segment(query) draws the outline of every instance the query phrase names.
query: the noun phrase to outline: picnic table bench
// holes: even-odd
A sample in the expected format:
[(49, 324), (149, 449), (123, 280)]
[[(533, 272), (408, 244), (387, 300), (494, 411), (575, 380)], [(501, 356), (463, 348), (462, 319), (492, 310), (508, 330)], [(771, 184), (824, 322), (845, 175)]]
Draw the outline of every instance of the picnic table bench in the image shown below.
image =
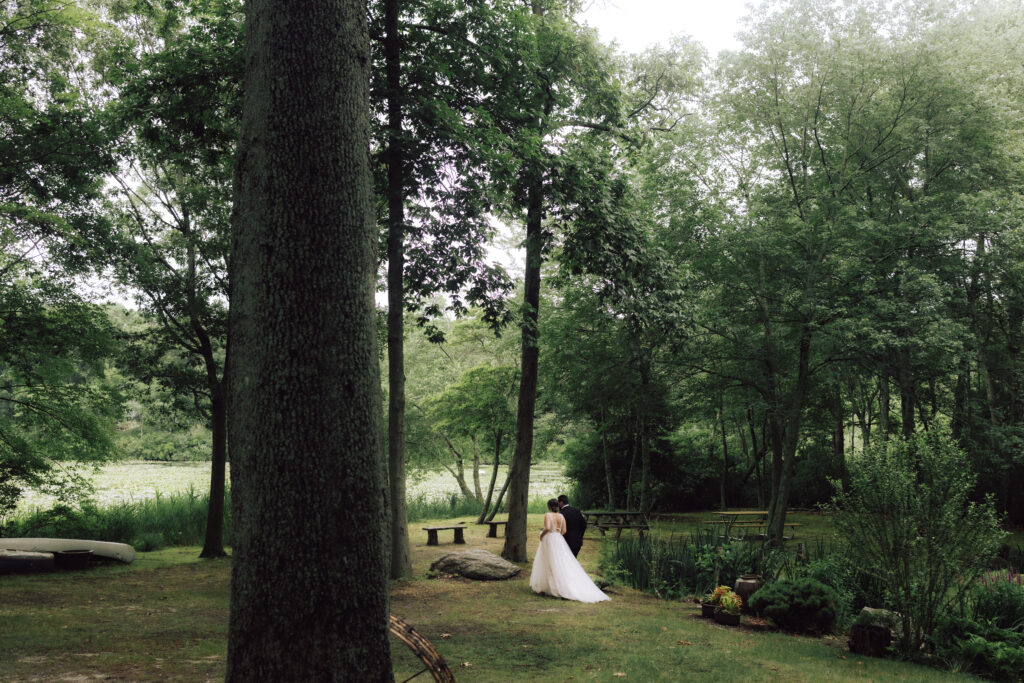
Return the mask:
[(650, 530), (648, 521), (644, 513), (636, 511), (581, 511), (588, 526), (596, 527), (604, 537), (609, 529), (615, 529), (616, 533), (615, 538), (619, 540), (623, 529), (633, 529), (638, 531), (639, 536), (643, 539), (643, 533)]
[(465, 544), (464, 531), (466, 527), (460, 524), (458, 525), (423, 527), (428, 533), (427, 546), (439, 545), (438, 535), (438, 531), (445, 530), (453, 530), (455, 544)]
[(497, 538), (497, 529), (499, 525), (503, 526), (507, 524), (507, 521), (491, 520), (485, 522), (490, 526), (486, 537)]

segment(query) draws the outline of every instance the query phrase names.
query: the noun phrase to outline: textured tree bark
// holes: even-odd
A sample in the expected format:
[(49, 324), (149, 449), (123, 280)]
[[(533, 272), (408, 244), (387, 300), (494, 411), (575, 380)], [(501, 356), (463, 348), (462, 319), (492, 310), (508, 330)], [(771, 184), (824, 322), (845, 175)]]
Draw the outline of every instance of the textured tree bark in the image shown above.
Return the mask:
[(389, 375), (388, 410), (388, 449), (391, 526), (391, 559), (390, 576), (395, 579), (412, 576), (407, 517), (405, 450), (405, 414), (406, 408), (404, 362), (404, 246), (405, 228), (404, 205), (404, 156), (401, 144), (403, 123), (401, 102), (399, 12), (399, 0), (387, 0), (385, 4), (385, 64), (388, 95), (387, 201), (388, 205), (388, 304), (387, 327)]
[(810, 384), (810, 363), (812, 332), (808, 324), (804, 324), (801, 330), (798, 347), (797, 377), (790, 403), (788, 407), (783, 448), (782, 470), (777, 489), (770, 508), (769, 538), (772, 545), (778, 547), (782, 545), (784, 535), (786, 514), (795, 464), (795, 455), (799, 440), (801, 418)]
[(536, 177), (530, 184), (528, 203), (521, 362), (521, 374), (517, 413), (516, 440), (508, 477), (508, 518), (505, 541), (501, 556), (512, 562), (527, 562), (526, 544), (527, 538), (526, 523), (535, 408), (538, 377), (539, 349), (538, 336), (538, 317), (542, 253), (542, 202), (543, 190), (540, 173), (535, 171)]
[(236, 179), (231, 272), (231, 376), (229, 400), (234, 553), (227, 673), (227, 681), (391, 681), (392, 677), (388, 635), (387, 489), (384, 465), (373, 280), (377, 257), (368, 156), (368, 43), (366, 3), (361, 0), (293, 1), (253, 0), (247, 3), (246, 82)]

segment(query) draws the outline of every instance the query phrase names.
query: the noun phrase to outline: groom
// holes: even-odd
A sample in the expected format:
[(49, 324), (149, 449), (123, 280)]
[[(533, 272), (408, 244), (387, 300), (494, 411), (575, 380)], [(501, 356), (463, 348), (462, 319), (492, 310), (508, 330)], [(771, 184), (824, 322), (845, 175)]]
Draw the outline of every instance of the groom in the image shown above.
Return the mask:
[(575, 557), (577, 556), (582, 546), (583, 537), (587, 524), (585, 519), (579, 510), (569, 505), (569, 500), (567, 496), (563, 494), (558, 496), (559, 508), (559, 512), (564, 516), (566, 523), (566, 531), (564, 535), (564, 539)]

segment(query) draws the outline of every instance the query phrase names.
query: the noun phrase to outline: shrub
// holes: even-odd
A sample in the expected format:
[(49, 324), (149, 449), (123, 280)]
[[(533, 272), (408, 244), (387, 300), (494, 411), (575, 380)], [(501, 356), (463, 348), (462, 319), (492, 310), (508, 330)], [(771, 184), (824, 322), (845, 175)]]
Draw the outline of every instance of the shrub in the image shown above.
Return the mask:
[(835, 627), (841, 631), (853, 618), (853, 608), (856, 592), (859, 588), (856, 584), (856, 573), (843, 556), (836, 554), (822, 556), (809, 562), (798, 570), (795, 578), (808, 578), (816, 580), (829, 587), (835, 592), (836, 600), (836, 620)]
[(999, 628), (1024, 631), (1024, 583), (1021, 575), (1011, 570), (997, 572), (989, 572), (980, 577), (979, 581), (971, 588), (971, 599), (975, 621), (990, 623)]
[(951, 618), (941, 621), (932, 638), (935, 655), (951, 666), (956, 666), (976, 674), (1007, 681), (1020, 681), (1024, 666), (1024, 633), (988, 625), (964, 618)]
[(886, 604), (871, 606), (888, 608), (900, 614), (897, 649), (907, 656), (916, 655), (927, 637), (932, 633), (941, 617), (963, 602), (964, 595), (993, 557), (1003, 537), (991, 498), (977, 504), (967, 500), (975, 482), (966, 457), (947, 435), (935, 430), (904, 441), (897, 439), (877, 444), (849, 463), (849, 489), (836, 482), (837, 493), (833, 501), (835, 529), (851, 565), (881, 583)]
[(799, 633), (810, 632), (822, 634), (831, 632), (836, 620), (839, 601), (839, 597), (832, 588), (812, 578), (798, 578), (777, 581), (766, 585), (751, 596), (750, 605), (752, 610), (769, 618), (780, 628), (786, 631)]

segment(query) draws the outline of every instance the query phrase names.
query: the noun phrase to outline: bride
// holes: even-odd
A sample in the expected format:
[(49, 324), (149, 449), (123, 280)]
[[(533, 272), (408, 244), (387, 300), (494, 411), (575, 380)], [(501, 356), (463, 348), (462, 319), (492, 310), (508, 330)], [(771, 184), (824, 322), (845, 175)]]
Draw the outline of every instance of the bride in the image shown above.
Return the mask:
[(544, 527), (536, 554), (530, 579), (530, 584), (533, 591), (567, 599), (585, 602), (597, 602), (610, 599), (592, 581), (575, 558), (563, 537), (566, 529), (565, 517), (558, 512), (558, 499), (550, 499), (547, 504), (549, 511), (544, 516)]

